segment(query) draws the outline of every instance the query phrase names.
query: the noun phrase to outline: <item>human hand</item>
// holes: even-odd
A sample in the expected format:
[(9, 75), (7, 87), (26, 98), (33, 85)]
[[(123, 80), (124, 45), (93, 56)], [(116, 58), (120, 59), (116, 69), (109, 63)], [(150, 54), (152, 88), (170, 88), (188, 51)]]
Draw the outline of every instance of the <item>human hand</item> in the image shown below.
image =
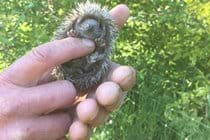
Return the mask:
[[(52, 139), (59, 139), (67, 133), (68, 129), (71, 125), (70, 131), (70, 136), (74, 139), (80, 138), (84, 139), (88, 139), (89, 126), (96, 126), (102, 123), (107, 116), (108, 112), (118, 107), (122, 100), (123, 95), (121, 93), (120, 87), (125, 90), (129, 89), (135, 82), (135, 73), (132, 68), (125, 66), (118, 66), (113, 64), (112, 70), (106, 79), (114, 82), (104, 83), (96, 90), (96, 95), (94, 90), (90, 93), (89, 98), (78, 104), (76, 111), (77, 117), (73, 118), (74, 121), (72, 125), (71, 124), (71, 118), (65, 113), (49, 113), (51, 112), (72, 106), (75, 99), (76, 92), (75, 89), (71, 83), (67, 81), (62, 81), (48, 82), (52, 80), (49, 74), (54, 67), (69, 60), (86, 55), (94, 50), (94, 46), (93, 42), (72, 38), (68, 38), (63, 40), (47, 43), (36, 48), (29, 53), (18, 60), (0, 75), (0, 129), (0, 139), (19, 139), (23, 140), (44, 139), (54, 140)], [(121, 5), (112, 10), (111, 13), (115, 20), (118, 27), (121, 27), (128, 17), (128, 10), (125, 6)], [(96, 102), (96, 99), (100, 103), (100, 107)], [(110, 94), (106, 94), (109, 88)], [(83, 109), (88, 105), (89, 109)], [(100, 102), (100, 100), (105, 101), (107, 102)], [(94, 114), (94, 117), (90, 116)]]

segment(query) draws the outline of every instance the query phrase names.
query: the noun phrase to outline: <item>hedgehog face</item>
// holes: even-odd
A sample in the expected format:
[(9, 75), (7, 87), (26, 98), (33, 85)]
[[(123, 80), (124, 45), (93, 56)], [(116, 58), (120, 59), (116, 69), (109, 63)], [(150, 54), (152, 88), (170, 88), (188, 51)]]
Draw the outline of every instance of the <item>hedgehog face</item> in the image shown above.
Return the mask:
[(77, 20), (77, 24), (75, 26), (75, 31), (82, 37), (90, 39), (94, 39), (93, 40), (102, 36), (103, 32), (103, 29), (101, 25), (100, 26), (100, 22), (93, 18), (87, 18), (83, 19)]

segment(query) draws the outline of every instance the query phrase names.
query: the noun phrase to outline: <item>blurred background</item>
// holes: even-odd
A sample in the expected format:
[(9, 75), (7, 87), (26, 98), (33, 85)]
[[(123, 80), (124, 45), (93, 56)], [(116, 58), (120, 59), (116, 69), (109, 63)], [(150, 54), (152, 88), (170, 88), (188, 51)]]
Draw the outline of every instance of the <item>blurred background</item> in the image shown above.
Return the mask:
[[(92, 140), (210, 140), (210, 0), (108, 0), (99, 0), (98, 2), (111, 8), (121, 3), (127, 4), (130, 9), (131, 15), (127, 23), (119, 33), (114, 55), (112, 59), (116, 62), (125, 65), (132, 65), (137, 71), (137, 83), (133, 90), (129, 92), (124, 104), (121, 109), (114, 112), (105, 125), (93, 130)], [(50, 41), (56, 28), (71, 8), (80, 1), (76, 0), (44, 0), (40, 1), (36, 0), (0, 0), (0, 69), (2, 70), (12, 63), (16, 59), (37, 45)]]

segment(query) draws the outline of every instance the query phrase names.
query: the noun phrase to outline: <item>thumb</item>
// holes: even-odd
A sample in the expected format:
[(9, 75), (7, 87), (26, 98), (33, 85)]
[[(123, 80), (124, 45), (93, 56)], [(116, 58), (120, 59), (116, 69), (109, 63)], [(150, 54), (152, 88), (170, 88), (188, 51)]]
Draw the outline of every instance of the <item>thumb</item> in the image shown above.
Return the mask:
[(33, 49), (27, 54), (21, 58), (19, 59), (14, 63), (6, 70), (2, 73), (1, 77), (5, 78), (14, 84), (23, 86), (32, 85), (32, 83), (35, 83), (37, 79), (38, 79), (47, 71), (58, 65), (71, 60), (77, 58), (84, 56), (94, 51), (95, 47), (94, 42), (90, 41), (92, 40), (73, 38), (74, 37), (70, 37), (60, 40), (56, 40), (39, 46)]

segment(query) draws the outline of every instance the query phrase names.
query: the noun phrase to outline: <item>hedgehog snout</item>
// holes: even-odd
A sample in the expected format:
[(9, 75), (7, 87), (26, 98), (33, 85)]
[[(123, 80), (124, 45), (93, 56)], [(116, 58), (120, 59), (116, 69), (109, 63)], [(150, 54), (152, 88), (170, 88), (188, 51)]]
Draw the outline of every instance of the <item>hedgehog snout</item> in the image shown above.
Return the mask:
[(86, 37), (84, 38), (94, 39), (100, 37), (102, 33), (102, 29), (100, 28), (100, 24), (97, 20), (93, 19), (86, 19), (82, 21), (78, 26), (78, 30), (81, 36)]

